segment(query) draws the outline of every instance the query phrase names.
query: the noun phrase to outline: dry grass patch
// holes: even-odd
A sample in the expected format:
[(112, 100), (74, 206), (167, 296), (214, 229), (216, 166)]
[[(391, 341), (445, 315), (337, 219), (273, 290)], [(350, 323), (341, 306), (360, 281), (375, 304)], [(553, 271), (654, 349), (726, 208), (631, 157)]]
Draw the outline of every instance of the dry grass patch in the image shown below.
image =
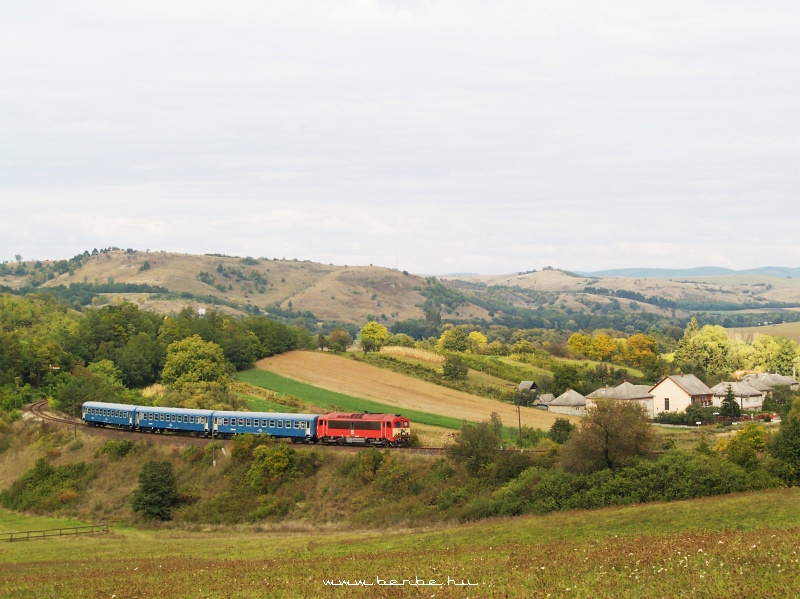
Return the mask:
[(415, 348), (395, 346), (386, 346), (379, 350), (383, 353), (399, 357), (408, 358), (432, 364), (440, 365), (444, 364), (446, 357), (431, 351)]

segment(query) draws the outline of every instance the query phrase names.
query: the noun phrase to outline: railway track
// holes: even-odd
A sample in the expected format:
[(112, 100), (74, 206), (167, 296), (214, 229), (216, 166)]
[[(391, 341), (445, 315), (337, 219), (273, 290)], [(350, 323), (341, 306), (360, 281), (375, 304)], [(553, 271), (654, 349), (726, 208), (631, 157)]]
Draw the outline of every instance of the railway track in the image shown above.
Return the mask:
[[(230, 440), (215, 439), (171, 433), (158, 434), (149, 432), (137, 431), (125, 431), (117, 428), (97, 427), (87, 427), (81, 419), (75, 419), (61, 414), (50, 412), (47, 400), (41, 400), (26, 407), (25, 411), (45, 422), (64, 427), (80, 428), (82, 434), (96, 435), (114, 439), (129, 439), (133, 436), (137, 439), (145, 441), (152, 441), (168, 445), (184, 446), (188, 445), (203, 446), (213, 441), (221, 442), (226, 449), (231, 444)], [(363, 446), (346, 445), (342, 446), (318, 444), (314, 445), (292, 444), (297, 449), (308, 449), (315, 448), (327, 451), (356, 452), (363, 450)], [(424, 447), (398, 448), (394, 450), (414, 455), (440, 455), (444, 452), (444, 448)]]

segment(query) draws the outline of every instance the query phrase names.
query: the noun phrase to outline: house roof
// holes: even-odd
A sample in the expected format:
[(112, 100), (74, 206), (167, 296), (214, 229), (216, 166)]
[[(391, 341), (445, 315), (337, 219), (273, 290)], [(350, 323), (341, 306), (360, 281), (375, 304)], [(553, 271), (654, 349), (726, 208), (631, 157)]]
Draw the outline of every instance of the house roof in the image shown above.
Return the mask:
[(535, 381), (520, 381), (518, 388), (519, 391), (533, 391), (539, 388), (538, 387)]
[(547, 405), (551, 403), (555, 398), (554, 394), (546, 393), (539, 396), (539, 398), (534, 401), (534, 405)]
[(624, 400), (650, 399), (654, 397), (649, 391), (651, 385), (634, 385), (628, 382), (624, 382), (618, 386), (613, 388), (608, 387), (604, 387), (593, 392), (586, 396), (587, 399), (598, 399), (602, 398)]
[(649, 390), (651, 391), (660, 385), (664, 381), (668, 379), (672, 381), (690, 396), (703, 395), (710, 395), (713, 393), (711, 389), (696, 376), (693, 374), (685, 374), (681, 375), (671, 375), (664, 377)]
[(722, 382), (712, 388), (712, 391), (716, 397), (724, 397), (727, 393), (728, 386), (730, 386), (735, 397), (748, 397), (763, 396), (762, 392), (743, 382)]
[(756, 378), (752, 378), (744, 382), (750, 386), (763, 393), (773, 391), (774, 389), (763, 381)]
[(585, 398), (590, 399), (609, 398), (613, 395), (614, 388), (608, 387), (602, 387), (588, 394)]
[(549, 403), (550, 406), (562, 406), (577, 407), (586, 406), (586, 397), (571, 389), (569, 389)]
[(774, 373), (756, 373), (747, 375), (741, 379), (745, 382), (749, 383), (750, 380), (755, 379), (760, 381), (772, 387), (777, 386), (786, 386), (797, 385), (798, 381), (791, 377)]

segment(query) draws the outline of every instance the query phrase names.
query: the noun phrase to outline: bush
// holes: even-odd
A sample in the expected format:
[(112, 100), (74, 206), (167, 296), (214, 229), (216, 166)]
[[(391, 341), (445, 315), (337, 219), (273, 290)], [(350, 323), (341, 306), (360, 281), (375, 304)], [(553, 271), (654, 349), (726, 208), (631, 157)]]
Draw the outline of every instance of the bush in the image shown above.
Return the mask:
[(140, 512), (147, 518), (165, 521), (171, 519), (171, 509), (178, 504), (177, 482), (171, 462), (151, 460), (143, 464), (139, 474), (139, 485), (133, 495), (132, 507), (134, 511)]
[(570, 423), (568, 419), (564, 418), (556, 418), (548, 433), (551, 440), (561, 445), (563, 445), (568, 440), (570, 436), (577, 428), (577, 426)]
[(451, 355), (446, 358), (444, 363), (442, 366), (442, 373), (443, 377), (449, 380), (465, 380), (467, 376), (469, 368), (462, 358), (456, 355)]
[(125, 456), (133, 449), (134, 445), (133, 441), (127, 439), (118, 441), (111, 440), (107, 441), (101, 450), (101, 453), (107, 455), (112, 459), (119, 459)]
[(8, 508), (21, 511), (30, 510), (41, 512), (58, 508), (64, 503), (76, 499), (93, 475), (93, 470), (84, 463), (56, 467), (48, 463), (46, 459), (40, 458), (36, 462), (33, 468), (27, 472), (7, 490), (0, 493), (0, 504)]

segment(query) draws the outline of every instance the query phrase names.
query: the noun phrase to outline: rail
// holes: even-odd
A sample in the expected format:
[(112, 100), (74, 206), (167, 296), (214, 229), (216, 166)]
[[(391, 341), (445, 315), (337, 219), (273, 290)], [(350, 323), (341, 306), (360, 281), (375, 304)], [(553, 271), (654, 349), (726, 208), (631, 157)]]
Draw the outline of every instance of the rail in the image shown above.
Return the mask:
[(27, 531), (0, 533), (0, 542), (11, 542), (43, 539), (47, 538), (79, 535), (83, 534), (106, 533), (110, 532), (107, 524), (101, 525), (92, 525), (51, 529)]

